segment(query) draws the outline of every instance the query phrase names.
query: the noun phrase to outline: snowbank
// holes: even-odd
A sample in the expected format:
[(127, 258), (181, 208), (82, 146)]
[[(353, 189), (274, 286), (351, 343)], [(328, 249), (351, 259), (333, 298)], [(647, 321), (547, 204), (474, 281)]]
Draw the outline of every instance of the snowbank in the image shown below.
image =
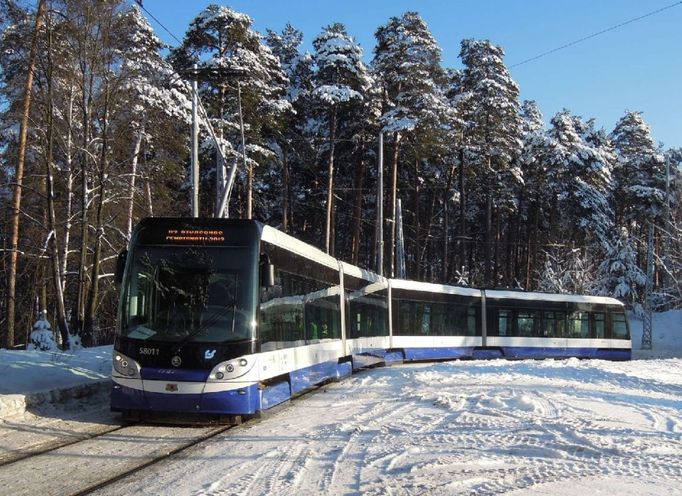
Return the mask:
[(633, 358), (637, 359), (660, 358), (671, 358), (675, 357), (682, 358), (682, 310), (672, 310), (670, 311), (654, 314), (652, 321), (652, 350), (642, 350), (642, 341), (643, 321), (633, 316), (630, 316), (630, 322), (632, 338), (633, 352)]
[(69, 352), (20, 351), (0, 349), (0, 418), (21, 413), (24, 409), (47, 401), (56, 402), (69, 398), (87, 395), (108, 383), (111, 371), (111, 354), (112, 346), (104, 346)]

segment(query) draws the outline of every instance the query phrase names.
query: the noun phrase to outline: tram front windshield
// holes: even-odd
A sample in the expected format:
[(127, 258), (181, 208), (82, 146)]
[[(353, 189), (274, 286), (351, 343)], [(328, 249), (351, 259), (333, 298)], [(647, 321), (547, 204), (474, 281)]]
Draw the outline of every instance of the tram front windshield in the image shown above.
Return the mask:
[(123, 337), (142, 340), (170, 342), (216, 342), (251, 340), (253, 334), (254, 284), (253, 268), (248, 263), (252, 258), (246, 248), (214, 247), (137, 246), (134, 253), (123, 297), (120, 332)]

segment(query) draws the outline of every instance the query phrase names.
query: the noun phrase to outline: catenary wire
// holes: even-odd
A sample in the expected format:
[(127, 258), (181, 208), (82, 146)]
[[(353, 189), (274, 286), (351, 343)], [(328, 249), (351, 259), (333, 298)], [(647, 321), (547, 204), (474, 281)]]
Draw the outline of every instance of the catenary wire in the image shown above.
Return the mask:
[(541, 58), (569, 47), (573, 46), (582, 42), (596, 37), (606, 33), (620, 28), (627, 25), (657, 14), (680, 5), (682, 5), (682, 1), (679, 1), (661, 8), (657, 9), (607, 28), (583, 37), (530, 58), (509, 66), (509, 68), (513, 68)]

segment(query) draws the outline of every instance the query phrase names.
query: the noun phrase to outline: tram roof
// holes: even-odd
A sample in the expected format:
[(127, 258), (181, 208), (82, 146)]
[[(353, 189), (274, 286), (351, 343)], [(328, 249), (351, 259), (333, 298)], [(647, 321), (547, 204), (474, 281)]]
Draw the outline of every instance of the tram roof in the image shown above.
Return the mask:
[(532, 292), (497, 290), (485, 290), (485, 295), (487, 299), (506, 299), (515, 300), (538, 301), (584, 303), (614, 305), (623, 306), (623, 303), (616, 299), (610, 297), (582, 295)]
[(432, 283), (422, 282), (400, 279), (390, 279), (391, 288), (427, 292), (441, 293), (464, 296), (476, 297), (480, 298), (482, 295), (482, 291), (478, 289), (454, 286)]

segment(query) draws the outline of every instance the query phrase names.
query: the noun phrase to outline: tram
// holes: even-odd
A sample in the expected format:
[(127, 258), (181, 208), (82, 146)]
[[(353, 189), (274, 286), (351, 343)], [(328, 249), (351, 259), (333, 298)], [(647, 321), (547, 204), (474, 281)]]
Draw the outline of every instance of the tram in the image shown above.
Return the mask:
[(612, 298), (484, 290), (385, 278), (336, 259), (303, 242), (257, 221), (226, 219), (149, 218), (141, 221), (134, 231), (128, 250), (119, 256), (116, 279), (122, 284), (113, 356), (111, 408), (131, 419), (191, 418), (234, 422), (275, 406), (316, 385), (348, 376), (356, 368), (395, 362), (463, 358), (597, 358), (629, 360), (632, 346), (623, 304)]

